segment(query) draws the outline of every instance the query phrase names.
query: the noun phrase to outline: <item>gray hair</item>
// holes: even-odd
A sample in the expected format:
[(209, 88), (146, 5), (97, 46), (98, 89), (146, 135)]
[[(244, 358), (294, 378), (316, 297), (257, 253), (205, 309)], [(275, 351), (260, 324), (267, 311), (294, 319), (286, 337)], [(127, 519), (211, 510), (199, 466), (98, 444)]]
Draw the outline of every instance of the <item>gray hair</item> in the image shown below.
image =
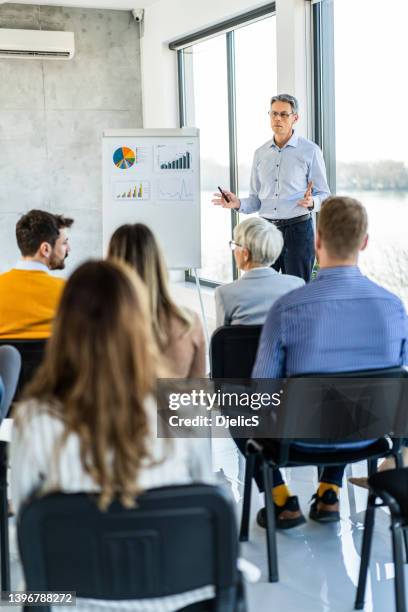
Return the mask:
[(248, 249), (251, 254), (251, 260), (255, 263), (267, 266), (273, 264), (279, 256), (283, 247), (283, 237), (281, 232), (271, 223), (260, 217), (251, 217), (238, 224), (234, 229), (234, 239), (237, 244)]
[(285, 102), (290, 104), (292, 109), (293, 114), (294, 113), (298, 113), (299, 107), (298, 101), (297, 98), (289, 94), (283, 93), (284, 94), (279, 94), (272, 97), (270, 103), (271, 107), (274, 102)]

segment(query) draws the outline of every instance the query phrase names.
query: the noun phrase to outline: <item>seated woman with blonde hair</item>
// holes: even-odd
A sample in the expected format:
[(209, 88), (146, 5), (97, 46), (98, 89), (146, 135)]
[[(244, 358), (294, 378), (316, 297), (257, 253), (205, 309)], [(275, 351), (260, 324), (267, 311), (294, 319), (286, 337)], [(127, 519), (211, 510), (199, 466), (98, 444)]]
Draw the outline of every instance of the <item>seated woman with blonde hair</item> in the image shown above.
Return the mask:
[(228, 284), (218, 287), (215, 292), (216, 312), (216, 323), (217, 327), (225, 325), (261, 325), (265, 322), (266, 316), (274, 302), (286, 293), (304, 285), (303, 279), (291, 275), (281, 274), (270, 267), (277, 259), (281, 253), (283, 246), (283, 238), (281, 232), (271, 223), (260, 217), (251, 217), (238, 224), (234, 229), (234, 239), (230, 243), (238, 269), (244, 272), (240, 279)]
[(125, 262), (135, 270), (146, 285), (148, 291), (150, 311), (155, 339), (161, 353), (167, 361), (172, 376), (183, 378), (200, 378), (205, 376), (206, 353), (205, 340), (201, 323), (197, 314), (187, 309), (176, 305), (170, 295), (168, 284), (167, 271), (162, 254), (153, 233), (146, 225), (138, 223), (133, 225), (124, 225), (118, 228), (112, 235), (108, 249), (108, 258), (119, 259)]

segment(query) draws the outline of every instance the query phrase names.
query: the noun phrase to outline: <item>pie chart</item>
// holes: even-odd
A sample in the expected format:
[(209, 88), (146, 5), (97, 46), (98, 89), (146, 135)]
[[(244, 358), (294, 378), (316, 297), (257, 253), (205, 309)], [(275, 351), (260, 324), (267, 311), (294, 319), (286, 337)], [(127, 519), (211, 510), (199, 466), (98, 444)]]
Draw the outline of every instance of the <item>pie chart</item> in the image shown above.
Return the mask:
[(117, 149), (114, 153), (113, 157), (113, 161), (116, 167), (120, 169), (125, 170), (131, 168), (134, 164), (136, 160), (136, 156), (135, 152), (131, 149), (125, 146)]

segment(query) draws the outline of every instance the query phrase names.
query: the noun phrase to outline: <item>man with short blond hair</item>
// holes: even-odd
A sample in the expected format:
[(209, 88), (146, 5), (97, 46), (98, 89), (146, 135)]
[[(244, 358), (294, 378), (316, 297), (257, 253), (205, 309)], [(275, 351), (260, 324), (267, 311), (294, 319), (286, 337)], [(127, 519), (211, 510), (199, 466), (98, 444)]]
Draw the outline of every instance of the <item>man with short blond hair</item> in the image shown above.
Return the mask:
[(49, 274), (49, 270), (62, 270), (65, 266), (65, 261), (70, 249), (66, 231), (73, 223), (72, 219), (40, 210), (32, 210), (20, 218), (16, 226), (16, 239), (23, 258), (13, 268), (0, 276), (0, 339), (46, 339), (51, 333), (51, 326), (64, 285), (63, 279), (54, 277)]
[[(323, 203), (319, 218), (316, 239), (316, 254), (320, 267), (317, 277), (314, 281), (280, 298), (270, 310), (263, 329), (256, 361), (252, 374), (253, 378), (279, 379), (298, 375), (388, 368), (407, 364), (408, 323), (404, 306), (399, 298), (362, 275), (357, 265), (359, 252), (367, 247), (367, 212), (357, 200), (347, 197), (330, 197)], [(339, 521), (339, 502), (337, 494), (341, 486), (345, 466), (324, 468), (310, 511), (310, 518), (319, 522)], [(296, 497), (291, 495), (279, 471), (275, 469), (273, 494), (277, 527), (290, 528), (305, 522)], [(265, 526), (265, 513), (263, 508), (258, 515), (258, 523)], [(258, 472), (257, 483), (262, 486), (262, 479)], [(367, 445), (370, 440), (352, 444)], [(338, 444), (333, 450), (344, 445)]]
[(331, 257), (346, 260), (351, 257), (354, 262), (355, 254), (360, 250), (368, 229), (368, 220), (365, 208), (356, 200), (350, 197), (337, 197), (329, 197), (325, 204), (329, 202), (330, 206), (324, 205), (319, 216), (318, 231), (320, 238), (324, 240), (326, 249)]

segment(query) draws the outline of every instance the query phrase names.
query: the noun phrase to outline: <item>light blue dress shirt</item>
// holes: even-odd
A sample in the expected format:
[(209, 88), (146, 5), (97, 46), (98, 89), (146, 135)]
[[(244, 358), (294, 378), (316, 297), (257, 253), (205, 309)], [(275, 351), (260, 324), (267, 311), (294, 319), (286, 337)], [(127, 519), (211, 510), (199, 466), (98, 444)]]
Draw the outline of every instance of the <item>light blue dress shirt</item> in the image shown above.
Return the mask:
[(241, 205), (238, 212), (247, 214), (257, 212), (263, 217), (270, 219), (287, 219), (304, 215), (308, 212), (304, 207), (297, 205), (297, 201), (303, 198), (309, 181), (313, 181), (313, 187), (314, 211), (320, 211), (321, 203), (331, 194), (327, 182), (325, 165), (321, 150), (316, 144), (309, 140), (299, 136), (294, 132), (291, 138), (282, 149), (277, 146), (273, 139), (267, 142), (255, 151), (251, 175), (249, 197), (241, 199)]
[[(404, 306), (398, 297), (363, 276), (356, 265), (321, 269), (314, 281), (280, 298), (270, 310), (263, 329), (252, 377), (276, 379), (304, 374), (357, 371), (407, 365), (408, 321)], [(371, 442), (365, 442), (339, 444), (335, 447), (363, 447)]]

